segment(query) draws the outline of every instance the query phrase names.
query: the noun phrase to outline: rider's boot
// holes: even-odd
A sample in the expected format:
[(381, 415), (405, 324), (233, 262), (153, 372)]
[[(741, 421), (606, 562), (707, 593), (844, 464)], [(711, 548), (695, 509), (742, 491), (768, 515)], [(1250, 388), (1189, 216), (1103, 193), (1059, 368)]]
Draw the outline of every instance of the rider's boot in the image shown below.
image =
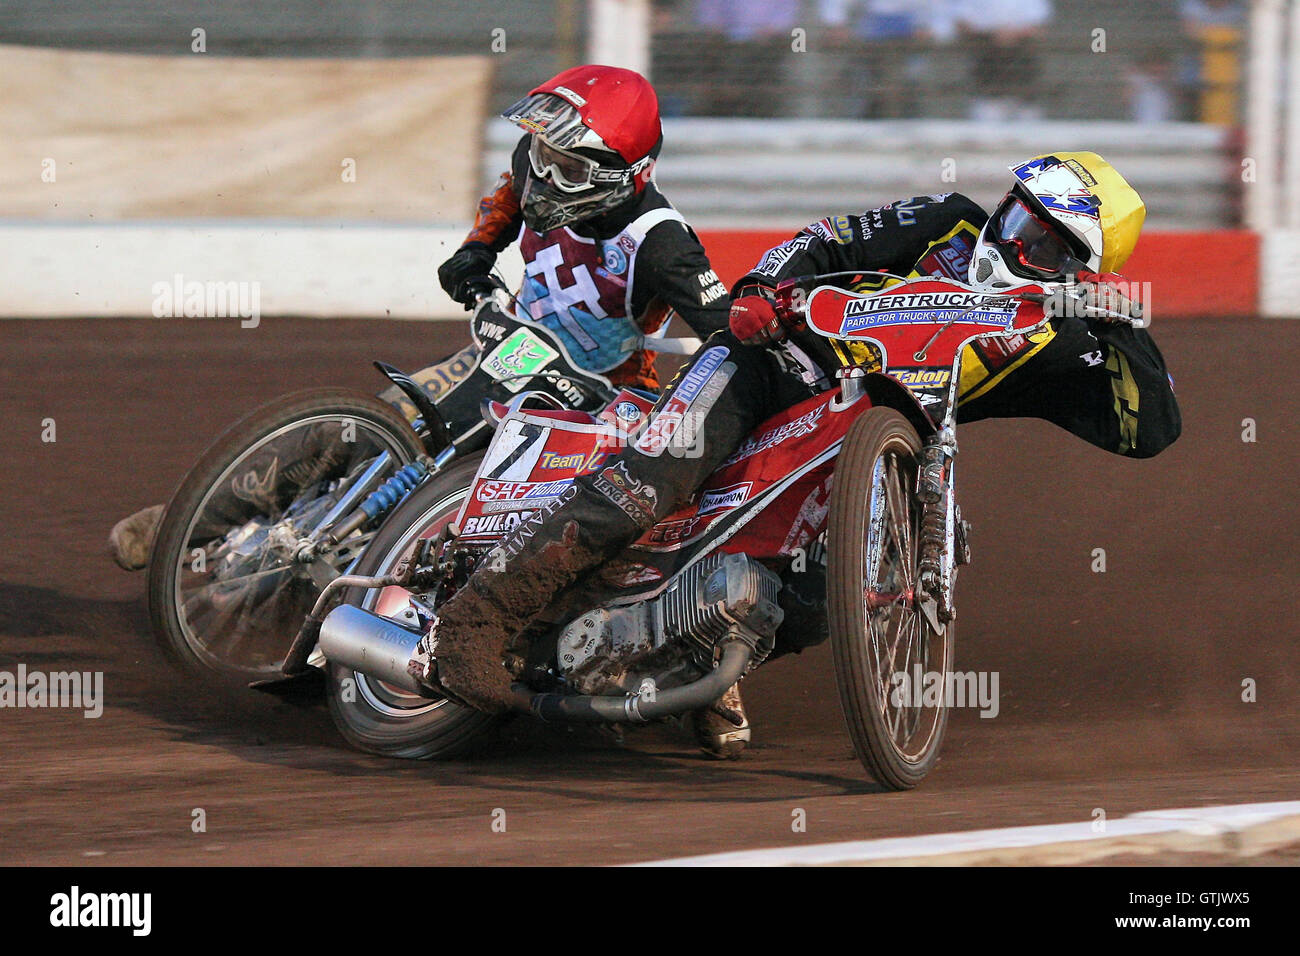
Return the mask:
[(580, 576), (619, 552), (652, 524), (656, 498), (653, 487), (630, 477), (621, 462), (578, 480), (553, 504), (520, 525), (483, 558), (468, 583), (440, 607), (434, 627), (413, 664), (418, 677), (478, 709), (494, 713), (512, 706), (511, 676), (502, 663), (509, 641), (522, 630), (565, 588), (577, 581)]
[(119, 567), (129, 571), (141, 570), (148, 565), (151, 550), (164, 510), (164, 505), (155, 505), (138, 511), (116, 523), (110, 533), (108, 541), (109, 552)]
[(751, 738), (751, 731), (739, 689), (739, 684), (735, 684), (725, 692), (721, 698), (708, 707), (693, 712), (690, 716), (693, 733), (698, 744), (704, 752), (719, 759), (736, 759), (745, 750)]

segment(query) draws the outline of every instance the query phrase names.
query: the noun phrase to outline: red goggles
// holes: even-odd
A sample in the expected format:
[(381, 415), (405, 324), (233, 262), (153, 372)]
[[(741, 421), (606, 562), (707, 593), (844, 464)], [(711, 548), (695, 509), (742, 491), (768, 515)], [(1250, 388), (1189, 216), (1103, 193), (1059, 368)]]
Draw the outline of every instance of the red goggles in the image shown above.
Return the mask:
[(1026, 269), (1044, 276), (1063, 276), (1072, 264), (1077, 264), (1078, 260), (1070, 244), (1060, 235), (1059, 228), (1039, 216), (1020, 198), (1009, 194), (994, 214), (990, 239), (1009, 251), (1013, 249), (1017, 262)]

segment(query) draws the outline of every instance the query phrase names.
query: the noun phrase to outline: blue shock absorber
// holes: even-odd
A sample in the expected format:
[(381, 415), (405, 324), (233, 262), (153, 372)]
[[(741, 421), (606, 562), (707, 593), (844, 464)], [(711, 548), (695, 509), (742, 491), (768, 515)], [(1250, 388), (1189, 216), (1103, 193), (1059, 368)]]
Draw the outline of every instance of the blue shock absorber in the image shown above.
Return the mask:
[(415, 461), (401, 468), (362, 502), (360, 508), (372, 520), (389, 511), (415, 488), (430, 471), (423, 461)]

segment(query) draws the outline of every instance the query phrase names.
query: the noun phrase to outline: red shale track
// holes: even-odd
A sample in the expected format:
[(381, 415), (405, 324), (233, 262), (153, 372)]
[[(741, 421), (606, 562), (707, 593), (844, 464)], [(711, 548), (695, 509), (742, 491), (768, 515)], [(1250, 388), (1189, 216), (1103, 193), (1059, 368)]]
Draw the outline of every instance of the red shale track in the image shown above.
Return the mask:
[[(1256, 320), (1158, 323), (1154, 330), (1177, 379), (1186, 433), (1171, 450), (1150, 462), (1123, 461), (1037, 421), (985, 422), (962, 431), (963, 506), (974, 525), (974, 564), (959, 581), (958, 669), (999, 672), (1002, 710), (995, 720), (955, 711), (943, 760), (919, 791), (878, 793), (850, 753), (825, 646), (765, 668), (746, 683), (756, 745), (738, 764), (717, 764), (696, 756), (685, 732), (670, 726), (629, 732), (623, 745), (603, 733), (516, 720), (474, 757), (445, 764), (392, 762), (347, 750), (322, 711), (254, 696), (233, 703), (181, 682), (151, 643), (143, 610), (143, 577), (120, 572), (105, 555), (105, 537), (116, 518), (165, 497), (215, 432), (257, 405), (293, 388), (326, 383), (378, 390), (371, 357), (415, 368), (467, 339), (460, 324), (267, 319), (249, 331), (233, 320), (8, 321), (0, 323), (0, 365), (6, 444), (0, 479), (0, 670), (103, 670), (107, 708), (97, 721), (76, 711), (0, 709), (0, 863), (595, 863), (964, 829), (1087, 820), (1099, 806), (1111, 817), (1152, 808), (1295, 799), (1300, 793), (1297, 621), (1297, 435), (1300, 325)], [(1257, 422), (1257, 442), (1241, 441), (1243, 418)], [(1240, 700), (1245, 678), (1257, 681), (1258, 701)], [(55, 419), (57, 442), (40, 441), (45, 418)], [(1091, 571), (1095, 548), (1105, 548), (1107, 572)], [(806, 833), (791, 832), (794, 810), (806, 811)], [(206, 832), (191, 831), (196, 808), (206, 814)], [(505, 810), (505, 833), (492, 829), (497, 809)]]

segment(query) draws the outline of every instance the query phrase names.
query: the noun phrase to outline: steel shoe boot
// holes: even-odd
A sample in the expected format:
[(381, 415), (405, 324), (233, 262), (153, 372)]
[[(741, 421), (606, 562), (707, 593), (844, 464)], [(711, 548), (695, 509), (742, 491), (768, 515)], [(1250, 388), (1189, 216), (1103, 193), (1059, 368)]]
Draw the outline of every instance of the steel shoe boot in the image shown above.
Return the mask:
[(692, 729), (697, 742), (704, 752), (719, 759), (735, 759), (745, 750), (751, 738), (751, 728), (745, 712), (738, 683), (730, 688), (713, 704), (691, 714)]

